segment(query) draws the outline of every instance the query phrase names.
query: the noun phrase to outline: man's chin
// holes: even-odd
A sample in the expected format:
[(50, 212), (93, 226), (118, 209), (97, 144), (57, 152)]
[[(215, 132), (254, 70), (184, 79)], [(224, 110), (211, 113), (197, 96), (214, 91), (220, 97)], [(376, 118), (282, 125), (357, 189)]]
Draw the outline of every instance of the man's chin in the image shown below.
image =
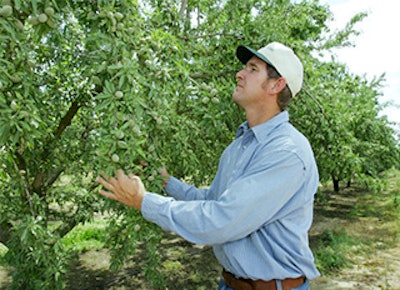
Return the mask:
[(240, 106), (242, 107), (241, 102), (242, 104), (242, 101), (241, 94), (236, 91), (232, 94), (232, 100)]

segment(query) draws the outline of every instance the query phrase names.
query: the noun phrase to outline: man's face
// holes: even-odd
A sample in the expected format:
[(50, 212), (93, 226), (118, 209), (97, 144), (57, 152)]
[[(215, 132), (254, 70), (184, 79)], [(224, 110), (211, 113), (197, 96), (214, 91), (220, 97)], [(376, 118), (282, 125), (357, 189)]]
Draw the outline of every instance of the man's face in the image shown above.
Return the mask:
[(251, 105), (255, 105), (262, 100), (265, 95), (266, 91), (266, 84), (268, 81), (267, 71), (266, 67), (266, 63), (254, 55), (247, 63), (245, 67), (235, 75), (238, 81), (236, 89), (233, 94), (232, 97), (234, 101), (244, 108), (246, 108)]

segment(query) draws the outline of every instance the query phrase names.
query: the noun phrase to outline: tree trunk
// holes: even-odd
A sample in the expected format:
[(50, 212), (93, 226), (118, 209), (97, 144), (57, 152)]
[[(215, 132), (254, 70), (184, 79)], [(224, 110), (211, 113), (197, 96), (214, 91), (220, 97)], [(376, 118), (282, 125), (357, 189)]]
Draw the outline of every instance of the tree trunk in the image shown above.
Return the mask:
[(339, 180), (338, 180), (334, 178), (333, 179), (334, 191), (337, 192), (339, 192), (339, 188), (340, 190), (339, 185)]

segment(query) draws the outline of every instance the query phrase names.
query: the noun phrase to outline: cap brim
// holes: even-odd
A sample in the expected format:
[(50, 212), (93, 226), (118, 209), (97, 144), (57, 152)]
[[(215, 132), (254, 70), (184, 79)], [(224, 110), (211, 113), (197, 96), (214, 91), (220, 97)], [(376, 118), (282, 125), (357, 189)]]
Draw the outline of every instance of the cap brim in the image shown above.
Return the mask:
[(266, 57), (255, 50), (249, 47), (243, 45), (239, 45), (236, 51), (237, 58), (244, 64), (248, 64), (247, 63), (254, 55), (256, 56), (267, 63), (267, 64), (272, 65), (271, 63)]

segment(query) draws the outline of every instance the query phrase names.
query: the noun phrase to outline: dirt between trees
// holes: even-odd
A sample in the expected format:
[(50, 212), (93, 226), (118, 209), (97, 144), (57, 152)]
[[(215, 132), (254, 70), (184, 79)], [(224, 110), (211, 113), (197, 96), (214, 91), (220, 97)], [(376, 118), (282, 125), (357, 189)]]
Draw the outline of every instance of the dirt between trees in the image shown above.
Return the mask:
[[(352, 265), (342, 270), (328, 276), (323, 276), (311, 281), (311, 290), (326, 290), (349, 289), (371, 290), (378, 289), (393, 290), (400, 289), (400, 243), (397, 237), (398, 232), (391, 227), (391, 221), (386, 219), (384, 212), (371, 213), (354, 217), (353, 211), (360, 203), (361, 192), (349, 191), (338, 195), (330, 195), (329, 200), (322, 206), (316, 206), (314, 223), (310, 233), (311, 246), (315, 247), (319, 237), (326, 229), (337, 230), (344, 229), (346, 233), (362, 241), (369, 241), (368, 251), (358, 249), (365, 249), (360, 245), (354, 245), (349, 251), (347, 257)], [(165, 233), (159, 249), (161, 260), (160, 268), (164, 274), (167, 290), (184, 289), (202, 290), (217, 289), (221, 269), (212, 252), (211, 247), (193, 245), (170, 233)], [(109, 289), (113, 290), (134, 289), (142, 290), (154, 288), (144, 278), (146, 254), (139, 247), (137, 252), (124, 267), (120, 272), (114, 273), (108, 269), (110, 258), (106, 250), (85, 252), (77, 257), (71, 271), (68, 275), (68, 289), (75, 290)], [(7, 289), (11, 280), (9, 271), (0, 265), (0, 289)]]
[(348, 235), (369, 245), (366, 249), (360, 244), (350, 247), (347, 256), (351, 265), (337, 273), (318, 278), (311, 283), (311, 289), (318, 290), (350, 289), (369, 290), (381, 289), (390, 290), (400, 290), (400, 244), (398, 224), (398, 216), (393, 216), (385, 210), (385, 201), (380, 202), (378, 198), (367, 200), (364, 193), (350, 188), (339, 194), (332, 194), (326, 205), (316, 207), (313, 227), (310, 232), (310, 240), (313, 241), (316, 236), (327, 229), (345, 230)]

